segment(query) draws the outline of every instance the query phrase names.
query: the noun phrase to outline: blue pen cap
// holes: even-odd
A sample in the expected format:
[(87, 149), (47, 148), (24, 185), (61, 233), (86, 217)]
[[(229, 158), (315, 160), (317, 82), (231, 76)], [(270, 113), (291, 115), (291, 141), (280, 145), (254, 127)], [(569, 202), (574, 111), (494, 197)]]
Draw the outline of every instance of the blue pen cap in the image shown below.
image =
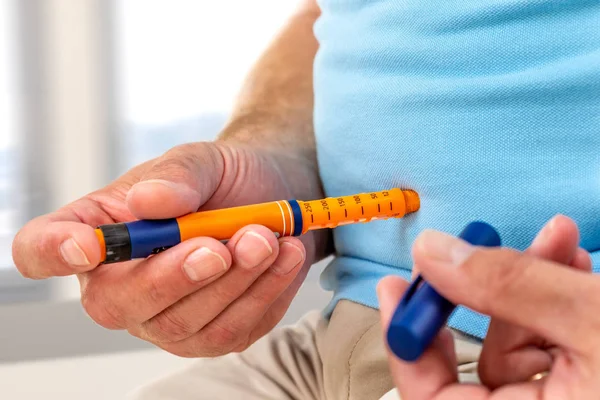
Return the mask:
[[(387, 331), (387, 339), (389, 347), (396, 356), (405, 361), (415, 361), (423, 354), (444, 326), (456, 306), (442, 296), (428, 283), (419, 275), (405, 293), (395, 311)], [(476, 221), (471, 223), (460, 233), (459, 237), (473, 245), (491, 247), (501, 246), (501, 239), (493, 227), (483, 222)]]

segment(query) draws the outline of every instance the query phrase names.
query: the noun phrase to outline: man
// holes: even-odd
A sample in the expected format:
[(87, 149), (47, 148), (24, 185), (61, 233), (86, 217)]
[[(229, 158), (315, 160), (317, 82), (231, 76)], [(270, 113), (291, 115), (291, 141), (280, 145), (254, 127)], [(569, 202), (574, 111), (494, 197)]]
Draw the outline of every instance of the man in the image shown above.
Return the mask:
[[(507, 245), (524, 251), (544, 223), (555, 213), (567, 214), (581, 227), (583, 248), (598, 249), (600, 138), (598, 130), (600, 95), (600, 31), (597, 24), (600, 6), (593, 2), (493, 1), (475, 2), (324, 0), (318, 4), (306, 0), (249, 75), (229, 124), (215, 143), (194, 143), (178, 147), (132, 170), (112, 184), (24, 227), (15, 240), (14, 258), (23, 275), (33, 278), (77, 274), (81, 282), (83, 305), (92, 318), (109, 329), (123, 329), (170, 352), (187, 357), (222, 357), (199, 361), (195, 366), (138, 392), (138, 398), (377, 399), (393, 388), (380, 327), (376, 286), (382, 277), (392, 274), (409, 279), (412, 269), (411, 246), (417, 235), (427, 227), (456, 234), (469, 220), (482, 219), (498, 228)], [(261, 225), (243, 228), (226, 246), (211, 238), (195, 238), (142, 262), (96, 267), (100, 253), (92, 227), (100, 224), (134, 219), (175, 217), (192, 211), (289, 198), (312, 199), (389, 188), (411, 188), (421, 195), (421, 211), (405, 218), (337, 228), (331, 242), (324, 231), (302, 237), (279, 239)], [(335, 250), (336, 258), (323, 274), (323, 286), (335, 293), (333, 300), (322, 315), (309, 315), (295, 327), (269, 333), (286, 310), (311, 264)], [(457, 363), (464, 380), (475, 380), (480, 342), (487, 332), (488, 318), (462, 307), (450, 319), (458, 354)], [(599, 252), (592, 253), (595, 266)]]

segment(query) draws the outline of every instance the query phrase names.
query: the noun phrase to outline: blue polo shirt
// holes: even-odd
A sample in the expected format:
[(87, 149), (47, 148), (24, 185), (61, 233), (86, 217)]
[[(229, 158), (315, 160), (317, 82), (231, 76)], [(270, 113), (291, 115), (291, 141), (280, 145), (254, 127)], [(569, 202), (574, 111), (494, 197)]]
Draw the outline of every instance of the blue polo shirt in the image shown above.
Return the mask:
[[(412, 264), (410, 249), (416, 236), (427, 227), (456, 234), (471, 220), (484, 220), (497, 228), (506, 246), (525, 250), (541, 227), (558, 212), (575, 219), (581, 230), (581, 246), (591, 252), (596, 273), (600, 266), (600, 60), (600, 1), (516, 0), (454, 1), (412, 0), (321, 0), (322, 15), (314, 28), (320, 47), (314, 69), (315, 108), (314, 112), (318, 159), (326, 196), (338, 196), (397, 187), (415, 189), (421, 196), (421, 211), (402, 219), (343, 226), (333, 230), (338, 257), (322, 273), (322, 285), (335, 293), (327, 313), (343, 298), (377, 309), (376, 284), (384, 276), (392, 274), (410, 278)], [(485, 337), (489, 318), (461, 307), (451, 316), (450, 325), (470, 335)]]

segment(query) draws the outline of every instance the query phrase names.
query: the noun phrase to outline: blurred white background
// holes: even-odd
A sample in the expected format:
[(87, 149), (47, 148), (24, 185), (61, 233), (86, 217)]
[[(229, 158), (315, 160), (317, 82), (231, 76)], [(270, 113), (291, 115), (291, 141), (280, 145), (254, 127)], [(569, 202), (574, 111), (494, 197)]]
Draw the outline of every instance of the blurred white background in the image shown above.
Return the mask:
[[(12, 264), (10, 246), (15, 232), (25, 221), (61, 206), (109, 182), (131, 166), (155, 156), (180, 143), (213, 139), (223, 125), (245, 74), (297, 5), (297, 0), (0, 0), (0, 324), (0, 383), (13, 382), (0, 385), (0, 399), (52, 398), (71, 399), (120, 398), (127, 390), (159, 374), (189, 362), (155, 350), (123, 334), (101, 330), (84, 316), (78, 303), (79, 289), (75, 279), (65, 278), (33, 282), (21, 278)], [(328, 297), (316, 284), (319, 268), (312, 273), (285, 322), (293, 321), (310, 308), (320, 307)]]

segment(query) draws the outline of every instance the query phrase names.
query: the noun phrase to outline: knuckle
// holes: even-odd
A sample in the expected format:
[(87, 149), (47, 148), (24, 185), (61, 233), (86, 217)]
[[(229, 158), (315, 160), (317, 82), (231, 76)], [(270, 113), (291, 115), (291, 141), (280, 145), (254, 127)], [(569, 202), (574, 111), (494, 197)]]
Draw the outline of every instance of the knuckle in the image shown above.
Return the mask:
[(229, 326), (224, 326), (221, 324), (214, 321), (202, 330), (203, 341), (206, 345), (206, 349), (212, 354), (223, 354), (229, 352), (243, 342), (247, 342), (249, 339), (247, 334), (244, 334), (236, 328)]
[[(235, 300), (242, 295), (243, 292), (238, 288), (237, 288), (232, 285), (212, 285), (211, 290), (215, 294), (213, 295), (215, 299), (223, 300), (225, 302), (231, 302)], [(248, 279), (248, 287), (250, 282), (249, 278), (240, 278), (240, 284), (247, 282), (242, 282), (242, 279)]]
[(232, 348), (230, 352), (235, 353), (240, 353), (244, 351), (249, 348), (252, 343), (252, 341), (250, 335), (247, 335), (245, 339), (236, 346)]
[(250, 335), (239, 335), (234, 331), (213, 322), (201, 331), (186, 339), (178, 342), (160, 342), (156, 343), (157, 346), (166, 351), (177, 356), (185, 358), (210, 357), (216, 357), (233, 352), (240, 352), (248, 348), (251, 343)]
[(477, 280), (474, 285), (478, 290), (478, 302), (487, 312), (499, 301), (505, 298), (516, 290), (526, 278), (531, 263), (530, 258), (512, 250), (504, 249), (481, 250), (472, 259), (467, 262), (466, 268), (471, 270), (469, 274)]
[(188, 160), (184, 158), (173, 157), (169, 157), (165, 156), (156, 163), (153, 167), (153, 171), (160, 171), (161, 174), (168, 175), (173, 179), (184, 177), (184, 179), (191, 169), (192, 169)]
[(38, 271), (37, 265), (32, 265), (32, 262), (28, 262), (26, 254), (30, 254), (34, 256), (45, 255), (58, 253), (58, 248), (53, 249), (49, 237), (42, 237), (40, 240), (34, 241), (29, 250), (27, 249), (25, 244), (19, 238), (15, 238), (15, 241), (13, 245), (13, 252), (16, 266), (19, 271), (25, 278), (32, 279), (43, 279), (42, 271)]
[(170, 309), (167, 309), (147, 322), (146, 330), (149, 337), (158, 342), (172, 343), (181, 341), (191, 336), (196, 333), (196, 330), (189, 321), (182, 317), (176, 312)]
[(166, 290), (164, 283), (159, 282), (160, 276), (156, 275), (151, 277), (144, 286), (143, 294), (147, 303), (155, 305), (157, 304), (161, 304), (165, 302)]
[(193, 155), (198, 152), (200, 143), (192, 142), (194, 143), (185, 143), (175, 146), (169, 150), (164, 154), (168, 155), (172, 155), (178, 157), (178, 156)]
[(193, 337), (181, 342), (173, 343), (158, 343), (157, 346), (162, 349), (176, 356), (184, 358), (213, 357), (220, 356), (224, 354), (213, 352), (206, 348), (198, 337)]
[[(247, 294), (253, 304), (254, 303), (257, 307), (263, 307), (266, 305), (270, 304), (275, 300), (276, 296), (269, 291), (263, 290), (250, 290)], [(272, 289), (276, 289), (273, 286)]]
[(122, 314), (113, 303), (107, 297), (103, 292), (98, 290), (96, 286), (88, 282), (82, 290), (81, 297), (81, 304), (85, 311), (90, 317), (95, 322), (101, 326), (108, 329), (122, 329), (125, 325)]
[(33, 251), (34, 249), (34, 254), (56, 254), (58, 251), (58, 247), (54, 241), (52, 235), (43, 235), (39, 240), (35, 241)]
[(184, 358), (196, 358), (204, 355), (196, 352), (194, 348), (188, 345), (183, 346), (183, 345), (162, 344), (158, 346), (158, 347), (176, 356)]
[(204, 143), (186, 143), (174, 147), (167, 151), (163, 156), (159, 158), (154, 166), (154, 170), (168, 171), (169, 174), (174, 173), (183, 175), (188, 172), (197, 170), (199, 165), (206, 158), (210, 158), (210, 152), (207, 152), (208, 148), (208, 145)]

